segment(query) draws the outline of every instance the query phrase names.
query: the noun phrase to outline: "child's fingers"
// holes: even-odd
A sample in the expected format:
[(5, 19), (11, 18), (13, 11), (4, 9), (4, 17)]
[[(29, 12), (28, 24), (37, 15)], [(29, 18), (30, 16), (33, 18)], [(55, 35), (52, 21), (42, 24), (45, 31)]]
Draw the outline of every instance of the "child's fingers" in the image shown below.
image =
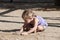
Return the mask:
[(21, 34), (23, 35), (27, 35), (29, 34), (25, 32), (23, 33)]

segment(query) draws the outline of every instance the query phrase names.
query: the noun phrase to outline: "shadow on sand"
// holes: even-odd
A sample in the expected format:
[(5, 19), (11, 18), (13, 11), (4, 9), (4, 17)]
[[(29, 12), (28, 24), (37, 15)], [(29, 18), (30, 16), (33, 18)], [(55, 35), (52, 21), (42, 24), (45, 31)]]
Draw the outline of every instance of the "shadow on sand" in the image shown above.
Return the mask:
[[(49, 25), (47, 26), (54, 27), (60, 27), (60, 23), (48, 23)], [(14, 29), (10, 30), (0, 30), (2, 32), (13, 32), (20, 31), (20, 29)]]
[(12, 23), (20, 23), (18, 24), (23, 23), (25, 22), (19, 22), (13, 21), (1, 20), (0, 21), (1, 22)]
[(60, 6), (55, 6), (51, 4), (50, 6), (48, 2), (48, 4), (46, 3), (0, 3), (0, 9), (10, 9), (6, 11), (0, 13), (0, 16), (9, 17), (15, 17), (13, 16), (7, 16), (4, 14), (8, 14), (10, 12), (20, 9), (24, 10), (27, 9), (37, 10), (40, 11), (40, 10), (45, 11), (59, 11), (60, 10)]
[[(22, 24), (25, 22), (19, 22), (13, 21), (1, 20), (0, 21), (1, 22), (11, 23), (15, 23)], [(60, 23), (48, 23), (48, 26), (55, 27), (60, 27)]]
[(5, 32), (13, 32), (20, 31), (20, 29), (13, 29), (11, 30), (0, 30), (0, 31)]
[[(55, 20), (60, 21), (60, 17), (43, 17), (44, 19)], [(60, 27), (60, 23), (48, 23), (48, 26), (53, 27)]]
[[(2, 16), (2, 17), (14, 17), (14, 16), (8, 16), (4, 14), (8, 14), (8, 13), (19, 9), (25, 10), (25, 9), (32, 9), (32, 10), (37, 10), (40, 11), (41, 9), (42, 11), (59, 11), (60, 10), (60, 6), (55, 6), (51, 4), (50, 6), (49, 3), (48, 4), (47, 3), (0, 3), (0, 9), (9, 9), (9, 10), (0, 13), (0, 16)], [(15, 17), (17, 17), (15, 16)]]
[(59, 20), (60, 22), (60, 17), (43, 17), (44, 19), (55, 20)]
[[(51, 27), (60, 27), (60, 23), (48, 23), (48, 26)], [(23, 24), (25, 22), (18, 22), (12, 21), (0, 20), (0, 22), (4, 22), (11, 23), (16, 23), (21, 24), (19, 23)], [(0, 30), (0, 31), (5, 32), (13, 32), (20, 31), (20, 29), (13, 29), (11, 30)]]
[[(13, 7), (16, 11), (16, 9), (23, 9), (21, 10), (28, 9), (33, 9), (37, 8), (38, 10), (49, 11), (53, 11), (57, 10), (55, 11), (60, 10), (60, 6), (55, 6), (54, 3), (0, 3), (0, 8), (3, 9), (10, 9), (10, 11)], [(14, 10), (13, 9), (13, 11), (14, 11)]]

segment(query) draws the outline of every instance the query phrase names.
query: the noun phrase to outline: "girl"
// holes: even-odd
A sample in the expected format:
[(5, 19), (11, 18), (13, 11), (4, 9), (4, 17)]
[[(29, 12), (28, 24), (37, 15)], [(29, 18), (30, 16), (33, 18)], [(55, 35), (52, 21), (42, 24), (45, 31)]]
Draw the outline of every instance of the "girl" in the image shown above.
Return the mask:
[[(30, 33), (38, 31), (43, 31), (48, 25), (46, 21), (41, 17), (36, 15), (31, 11), (33, 10), (27, 9), (29, 10), (25, 10), (22, 15), (23, 20), (25, 21), (23, 26), (20, 31), (20, 34), (24, 35), (28, 35)], [(24, 30), (27, 30), (27, 32), (24, 32)]]

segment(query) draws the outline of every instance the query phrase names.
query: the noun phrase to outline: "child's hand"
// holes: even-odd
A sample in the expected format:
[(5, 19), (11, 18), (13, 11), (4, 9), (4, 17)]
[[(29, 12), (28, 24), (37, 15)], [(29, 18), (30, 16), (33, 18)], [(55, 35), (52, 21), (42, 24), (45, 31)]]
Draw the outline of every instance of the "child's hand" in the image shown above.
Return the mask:
[(28, 33), (27, 32), (23, 32), (22, 35), (28, 35)]

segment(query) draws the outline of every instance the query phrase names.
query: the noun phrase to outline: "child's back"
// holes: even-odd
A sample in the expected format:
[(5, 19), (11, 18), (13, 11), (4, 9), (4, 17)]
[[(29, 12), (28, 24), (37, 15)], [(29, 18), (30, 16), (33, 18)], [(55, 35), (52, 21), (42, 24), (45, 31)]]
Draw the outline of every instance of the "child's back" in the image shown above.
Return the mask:
[(35, 17), (40, 21), (38, 21), (38, 25), (46, 26), (47, 28), (48, 24), (42, 17), (38, 16)]

